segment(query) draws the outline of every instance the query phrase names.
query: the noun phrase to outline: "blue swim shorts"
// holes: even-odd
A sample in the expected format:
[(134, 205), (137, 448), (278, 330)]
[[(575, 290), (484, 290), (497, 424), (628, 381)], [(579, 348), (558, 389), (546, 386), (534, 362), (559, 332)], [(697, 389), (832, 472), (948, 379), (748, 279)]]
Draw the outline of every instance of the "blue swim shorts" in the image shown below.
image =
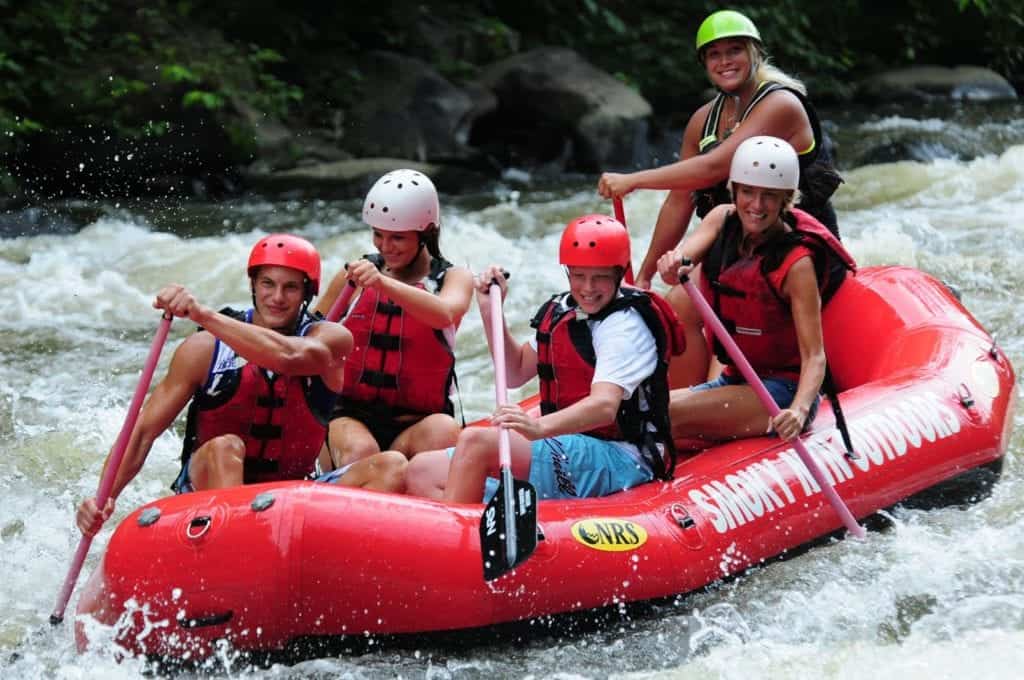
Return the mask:
[[(653, 480), (653, 472), (619, 444), (581, 434), (569, 434), (532, 442), (529, 481), (534, 487), (540, 499), (600, 497), (628, 489)], [(498, 479), (488, 478), (485, 487), (484, 502), (488, 502), (497, 490)], [(454, 448), (448, 448), (449, 457), (454, 456)]]

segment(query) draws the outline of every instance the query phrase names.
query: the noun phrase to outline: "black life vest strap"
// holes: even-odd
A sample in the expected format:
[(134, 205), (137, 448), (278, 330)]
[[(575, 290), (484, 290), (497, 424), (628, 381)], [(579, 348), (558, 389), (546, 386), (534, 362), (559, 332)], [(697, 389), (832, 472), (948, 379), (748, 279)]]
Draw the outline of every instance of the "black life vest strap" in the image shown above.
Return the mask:
[(270, 423), (254, 423), (250, 425), (249, 432), (252, 437), (259, 440), (264, 441), (280, 439), (282, 434), (282, 426)]
[(397, 351), (400, 347), (401, 340), (399, 336), (391, 334), (377, 333), (371, 333), (369, 340), (369, 346), (384, 351)]
[(398, 389), (397, 376), (379, 371), (368, 370), (364, 370), (360, 378), (360, 382), (378, 388), (383, 388)]
[(837, 428), (841, 435), (845, 448), (844, 454), (848, 460), (856, 460), (860, 457), (854, 450), (850, 433), (840, 402), (837, 389), (830, 369), (826, 361), (826, 367), (825, 376), (823, 382), (823, 390), (830, 401), (835, 419)]
[(278, 460), (273, 460), (258, 458), (246, 458), (243, 465), (245, 478), (257, 474), (265, 474), (276, 473), (279, 468)]
[(699, 153), (703, 153), (719, 143), (717, 132), (726, 99), (724, 94), (719, 93), (713, 101), (702, 130), (701, 138), (698, 143), (698, 149)]

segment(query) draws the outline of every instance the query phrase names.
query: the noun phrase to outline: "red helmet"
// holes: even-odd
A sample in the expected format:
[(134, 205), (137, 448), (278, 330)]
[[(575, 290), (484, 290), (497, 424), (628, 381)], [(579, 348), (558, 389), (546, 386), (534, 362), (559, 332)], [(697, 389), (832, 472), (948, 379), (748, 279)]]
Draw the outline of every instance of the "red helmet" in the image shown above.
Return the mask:
[(254, 246), (249, 257), (247, 269), (250, 278), (255, 268), (267, 265), (274, 265), (295, 269), (304, 273), (310, 283), (310, 294), (314, 295), (318, 292), (321, 272), (321, 266), (319, 254), (313, 245), (303, 238), (287, 234), (273, 234), (260, 239)]
[(630, 262), (630, 238), (625, 226), (612, 217), (599, 214), (593, 214), (577, 218), (568, 224), (562, 235), (559, 250), (559, 261), (561, 265), (594, 267), (615, 266), (626, 268)]

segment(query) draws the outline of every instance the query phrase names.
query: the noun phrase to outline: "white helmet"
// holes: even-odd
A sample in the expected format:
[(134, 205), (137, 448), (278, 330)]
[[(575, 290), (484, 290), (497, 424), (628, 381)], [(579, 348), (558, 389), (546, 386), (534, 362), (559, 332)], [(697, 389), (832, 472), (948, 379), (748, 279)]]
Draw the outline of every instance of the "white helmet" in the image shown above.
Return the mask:
[(398, 169), (390, 172), (381, 177), (372, 187), (365, 198), (362, 215), (363, 221), (375, 228), (387, 231), (424, 231), (432, 225), (439, 226), (439, 202), (437, 192), (433, 183), (426, 175), (412, 169)]
[(799, 163), (797, 155), (792, 146), (784, 140), (770, 136), (756, 136), (744, 140), (735, 151), (732, 159), (729, 178), (730, 182), (771, 189), (797, 190), (799, 181)]

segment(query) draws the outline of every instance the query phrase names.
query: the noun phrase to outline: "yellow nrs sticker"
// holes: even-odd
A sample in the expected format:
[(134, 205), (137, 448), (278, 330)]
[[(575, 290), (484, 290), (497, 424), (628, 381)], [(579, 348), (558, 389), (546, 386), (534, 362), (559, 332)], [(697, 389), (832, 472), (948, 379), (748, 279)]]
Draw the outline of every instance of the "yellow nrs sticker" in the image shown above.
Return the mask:
[(617, 552), (636, 550), (646, 543), (648, 534), (644, 527), (632, 521), (606, 518), (593, 518), (575, 522), (571, 528), (572, 534), (577, 541), (586, 546), (600, 551)]

